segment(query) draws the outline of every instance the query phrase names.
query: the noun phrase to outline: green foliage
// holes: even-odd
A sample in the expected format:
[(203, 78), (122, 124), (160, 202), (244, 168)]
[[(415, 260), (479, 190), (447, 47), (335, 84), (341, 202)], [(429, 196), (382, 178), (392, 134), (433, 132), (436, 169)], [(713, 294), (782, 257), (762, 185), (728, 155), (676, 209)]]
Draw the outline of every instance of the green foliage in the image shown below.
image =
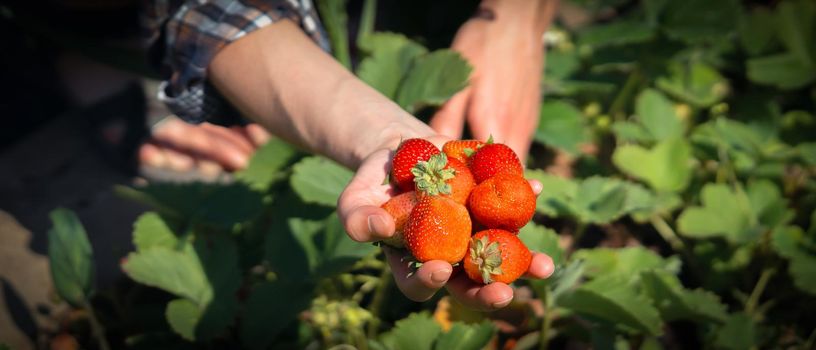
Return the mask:
[(93, 291), (94, 266), (91, 246), (84, 228), (78, 218), (72, 211), (60, 208), (52, 211), (50, 215), (53, 226), (48, 233), (48, 253), (54, 287), (61, 298), (74, 306), (85, 306)]
[[(231, 183), (155, 183), (135, 188), (118, 188), (119, 194), (154, 208), (137, 219), (133, 230), (134, 250), (121, 263), (126, 276), (139, 285), (123, 297), (111, 291), (116, 310), (103, 319), (118, 333), (130, 335), (123, 343), (132, 348), (259, 348), (481, 349), (495, 342), (498, 349), (514, 339), (519, 348), (563, 345), (599, 348), (813, 348), (816, 319), (810, 310), (816, 301), (816, 119), (813, 112), (816, 101), (816, 4), (807, 0), (786, 0), (772, 3), (690, 0), (570, 0), (586, 24), (556, 22), (544, 38), (548, 46), (542, 88), (546, 95), (533, 140), (550, 148), (533, 147), (526, 176), (543, 184), (534, 219), (517, 234), (529, 248), (552, 256), (556, 271), (546, 280), (521, 279), (513, 284), (520, 297), (505, 311), (486, 314), (471, 313), (453, 301), (447, 310), (434, 298), (419, 304), (402, 297), (378, 247), (350, 240), (336, 210), (337, 199), (354, 172), (323, 157), (306, 154), (276, 138), (258, 150), (245, 170), (235, 173)], [(318, 4), (338, 58), (357, 73), (358, 77), (411, 113), (427, 115), (467, 85), (473, 69), (457, 52), (426, 49), (424, 37), (374, 31), (375, 1), (365, 1), (356, 48), (348, 48), (345, 0)], [(55, 288), (64, 300), (83, 307), (91, 302), (93, 273), (90, 245), (76, 217), (58, 209), (48, 240)], [(569, 158), (569, 176), (557, 176), (542, 169)], [(515, 330), (510, 335), (493, 324), (496, 317)], [(452, 323), (438, 322), (447, 314)]]

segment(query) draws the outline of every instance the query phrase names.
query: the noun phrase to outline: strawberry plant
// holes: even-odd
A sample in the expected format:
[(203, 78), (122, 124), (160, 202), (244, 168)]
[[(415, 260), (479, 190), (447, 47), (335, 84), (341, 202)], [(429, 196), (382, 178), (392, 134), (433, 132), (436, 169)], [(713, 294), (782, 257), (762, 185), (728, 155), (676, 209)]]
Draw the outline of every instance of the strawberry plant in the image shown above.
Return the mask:
[[(271, 140), (230, 183), (152, 184), (119, 190), (120, 194), (153, 207), (134, 223), (133, 250), (121, 262), (129, 281), (125, 292), (94, 293), (91, 252), (78, 221), (65, 211), (56, 211), (49, 249), (57, 291), (68, 303), (98, 317), (91, 331), (99, 347), (130, 348), (244, 347), (249, 348), (328, 348), (345, 344), (361, 349), (600, 348), (813, 348), (816, 344), (816, 119), (816, 4), (807, 0), (785, 0), (772, 3), (688, 0), (571, 0), (562, 4), (581, 13), (582, 25), (562, 18), (546, 35), (547, 55), (541, 118), (525, 171), (509, 159), (500, 145), (470, 140), (445, 144), (446, 162), (432, 158), (440, 149), (419, 145), (395, 165), (391, 183), (408, 191), (384, 204), (411, 247), (412, 222), (434, 221), (439, 212), (458, 212), (456, 226), (477, 206), (492, 214), (503, 206), (485, 190), (485, 203), (475, 205), (453, 195), (461, 185), (476, 194), (483, 184), (507, 187), (506, 201), (530, 199), (520, 175), (544, 184), (529, 213), (513, 209), (497, 226), (519, 234), (493, 229), (471, 239), (469, 223), (461, 249), (451, 262), (464, 261), (464, 273), (484, 281), (523, 264), (526, 249), (548, 253), (556, 264), (554, 276), (545, 280), (516, 279), (516, 300), (503, 310), (484, 314), (463, 308), (442, 293), (424, 304), (408, 301), (396, 290), (379, 248), (350, 240), (338, 219), (334, 204), (353, 172), (322, 157), (306, 154), (279, 140)], [(414, 38), (390, 32), (373, 32), (373, 1), (366, 1), (355, 50), (348, 46), (343, 2), (323, 1), (319, 6), (339, 60), (353, 69), (360, 78), (410, 112), (419, 114), (439, 106), (466, 85), (472, 69), (454, 50), (430, 50)], [(517, 258), (494, 251), (499, 238), (524, 247)], [(451, 184), (449, 173), (463, 173), (469, 165), (473, 179)], [(415, 193), (414, 177), (423, 179), (422, 190), (441, 195)]]

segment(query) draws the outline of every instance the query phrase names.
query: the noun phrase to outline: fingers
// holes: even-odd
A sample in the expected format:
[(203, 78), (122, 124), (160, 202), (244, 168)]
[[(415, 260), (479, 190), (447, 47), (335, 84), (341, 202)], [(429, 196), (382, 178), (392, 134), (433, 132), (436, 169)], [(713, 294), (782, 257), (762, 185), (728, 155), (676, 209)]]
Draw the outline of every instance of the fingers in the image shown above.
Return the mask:
[(437, 111), (430, 121), (430, 126), (439, 134), (455, 139), (460, 139), (462, 135), (465, 121), (467, 107), (470, 96), (470, 88), (466, 88), (455, 95), (448, 101), (443, 106), (439, 111)]
[(270, 140), (271, 136), (267, 130), (258, 124), (249, 124), (244, 127), (244, 130), (248, 137), (257, 148), (265, 144)]
[(425, 262), (421, 267), (412, 273), (409, 263), (405, 258), (409, 256), (407, 252), (394, 249), (387, 246), (383, 246), (383, 250), (390, 266), (396, 283), (401, 292), (408, 298), (414, 301), (420, 302), (430, 299), (439, 289), (443, 287), (450, 277), (452, 272), (452, 266), (446, 262), (437, 260)]
[(379, 207), (390, 198), (390, 186), (384, 183), (388, 173), (390, 154), (389, 150), (381, 150), (374, 153), (365, 160), (343, 192), (338, 200), (338, 213), (341, 221), (350, 237), (356, 241), (363, 242), (377, 241), (392, 236), (395, 230), (393, 218), (384, 210)]
[(165, 145), (184, 153), (189, 153), (197, 158), (213, 160), (225, 168), (231, 170), (243, 169), (255, 148), (247, 148), (249, 143), (231, 131), (225, 128), (212, 125), (191, 125), (179, 120), (169, 120), (153, 133), (154, 140), (161, 145)]
[(446, 288), (451, 295), (459, 302), (466, 307), (482, 311), (490, 311), (498, 309), (508, 305), (513, 300), (513, 289), (505, 283), (495, 282), (487, 285), (483, 285), (475, 282), (470, 279), (463, 273), (459, 273), (448, 281)]
[(543, 189), (543, 185), (540, 181), (531, 179), (527, 179), (533, 191), (536, 196), (540, 195)]
[(552, 259), (549, 255), (542, 253), (537, 252), (533, 252), (532, 260), (525, 277), (529, 278), (540, 279), (545, 279), (550, 277), (554, 273), (555, 267), (554, 263)]

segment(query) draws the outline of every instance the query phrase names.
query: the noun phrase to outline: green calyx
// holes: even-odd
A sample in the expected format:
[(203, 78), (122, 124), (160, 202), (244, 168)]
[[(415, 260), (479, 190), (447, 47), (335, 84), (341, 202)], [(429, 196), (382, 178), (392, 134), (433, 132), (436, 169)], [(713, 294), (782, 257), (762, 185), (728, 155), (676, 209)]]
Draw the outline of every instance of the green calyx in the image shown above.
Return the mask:
[(503, 273), (500, 267), (502, 263), (501, 252), (498, 242), (490, 242), (487, 236), (483, 236), (481, 239), (473, 239), (470, 251), (470, 259), (476, 264), (485, 284), (489, 284), (493, 282), (491, 275), (499, 275)]
[(415, 167), (410, 170), (414, 176), (414, 180), (417, 190), (429, 195), (450, 194), (452, 189), (446, 181), (455, 178), (455, 170), (446, 168), (448, 162), (445, 153), (441, 152), (434, 155), (427, 161), (421, 161), (417, 163)]

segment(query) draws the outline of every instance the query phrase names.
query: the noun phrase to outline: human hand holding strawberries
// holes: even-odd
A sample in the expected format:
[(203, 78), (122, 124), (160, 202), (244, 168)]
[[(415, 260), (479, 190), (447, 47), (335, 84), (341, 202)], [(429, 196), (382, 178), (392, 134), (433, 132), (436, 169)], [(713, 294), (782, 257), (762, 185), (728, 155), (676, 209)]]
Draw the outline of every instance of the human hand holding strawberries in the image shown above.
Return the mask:
[[(472, 154), (476, 151), (467, 147), (453, 147), (458, 141), (445, 145), (447, 138), (430, 136), (429, 142), (406, 140), (396, 155), (386, 150), (375, 151), (365, 160), (339, 200), (338, 210), (348, 232), (353, 239), (363, 242), (385, 240), (386, 244), (399, 247), (403, 244), (410, 250), (395, 249), (384, 244), (383, 248), (399, 289), (410, 299), (418, 301), (428, 300), (439, 288), (446, 287), (453, 297), (466, 306), (481, 310), (489, 310), (504, 307), (512, 300), (514, 290), (500, 279), (486, 285), (468, 278), (466, 273), (454, 273), (453, 263), (457, 263), (470, 254), (472, 227), (466, 206), (467, 195), (476, 185), (462, 159), (468, 160), (466, 153)], [(524, 263), (521, 272), (532, 278), (546, 278), (554, 271), (553, 261), (546, 254), (528, 252), (531, 261)], [(405, 181), (407, 171), (398, 167), (414, 168), (413, 176), (419, 179), (415, 188), (423, 188), (414, 195), (399, 194), (401, 190), (411, 189)], [(534, 197), (542, 187), (538, 182), (524, 183)], [(409, 266), (412, 258), (423, 262), (417, 270)], [(482, 144), (469, 141), (465, 145), (475, 148)], [(391, 184), (385, 184), (382, 179), (391, 176)], [(434, 223), (442, 222), (447, 227), (434, 227)], [(426, 161), (415, 168), (416, 161)], [(414, 205), (419, 206), (421, 210), (412, 211)], [(439, 151), (444, 148), (450, 157)], [(433, 154), (441, 155), (430, 159)], [(452, 172), (460, 175), (451, 177)]]

